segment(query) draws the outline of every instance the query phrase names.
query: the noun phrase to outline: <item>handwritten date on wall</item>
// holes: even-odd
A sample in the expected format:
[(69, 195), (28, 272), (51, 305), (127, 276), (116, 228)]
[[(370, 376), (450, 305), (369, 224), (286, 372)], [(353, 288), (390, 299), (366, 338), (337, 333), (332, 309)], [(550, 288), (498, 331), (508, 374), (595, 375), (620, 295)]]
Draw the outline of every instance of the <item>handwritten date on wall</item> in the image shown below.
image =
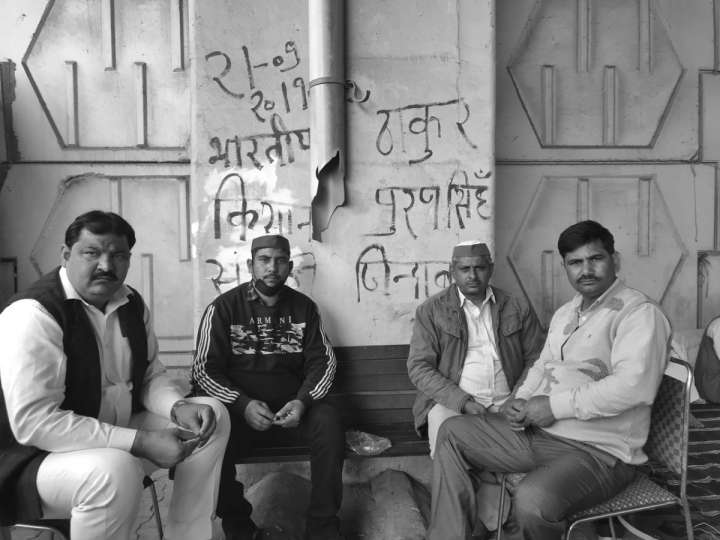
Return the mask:
[[(218, 163), (225, 167), (253, 167), (260, 171), (265, 164), (287, 165), (295, 162), (296, 154), (310, 150), (310, 132), (307, 126), (287, 128), (287, 117), (309, 108), (309, 84), (299, 72), (303, 69), (303, 59), (295, 41), (286, 41), (283, 48), (268, 57), (257, 57), (247, 44), (241, 47), (239, 61), (233, 59), (227, 51), (215, 50), (205, 54), (211, 79), (224, 94), (245, 104), (256, 122), (270, 129), (253, 130), (254, 133), (213, 134), (208, 140), (212, 153), (207, 161), (212, 165)], [(448, 137), (448, 123), (470, 149), (478, 149), (469, 136), (466, 127), (471, 118), (471, 107), (464, 98), (459, 98), (415, 103), (393, 108), (375, 109), (378, 120), (375, 146), (379, 155), (392, 157), (399, 154), (411, 165), (423, 163), (437, 153), (437, 144)], [(370, 90), (364, 90), (354, 81), (345, 81), (346, 101), (354, 106), (362, 106), (366, 111), (372, 106)]]
[[(288, 114), (294, 109), (300, 107), (302, 111), (308, 109), (308, 96), (306, 83), (302, 76), (291, 77), (292, 81), (281, 80), (279, 86), (281, 102), (278, 106), (277, 100), (266, 97), (269, 93), (268, 89), (258, 87), (260, 74), (256, 73), (265, 74), (265, 70), (272, 71), (283, 74), (296, 70), (301, 63), (300, 56), (295, 43), (291, 41), (286, 41), (283, 53), (273, 56), (272, 61), (258, 62), (251, 60), (251, 53), (248, 47), (243, 45), (241, 49), (242, 53), (247, 90), (232, 87), (228, 79), (233, 65), (231, 57), (224, 51), (212, 51), (205, 55), (205, 60), (220, 71), (212, 78), (224, 93), (239, 100), (246, 100), (257, 121), (263, 123), (268, 120), (268, 115), (281, 108)], [(291, 91), (294, 95), (294, 100), (291, 96)]]

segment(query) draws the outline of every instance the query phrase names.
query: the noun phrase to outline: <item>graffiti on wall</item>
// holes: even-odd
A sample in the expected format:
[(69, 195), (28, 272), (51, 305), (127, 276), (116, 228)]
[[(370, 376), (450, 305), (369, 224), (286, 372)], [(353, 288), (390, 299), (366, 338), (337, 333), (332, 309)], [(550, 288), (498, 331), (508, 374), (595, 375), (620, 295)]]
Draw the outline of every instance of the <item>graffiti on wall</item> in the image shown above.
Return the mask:
[[(295, 162), (297, 152), (307, 152), (310, 148), (310, 135), (308, 127), (288, 129), (283, 116), (308, 109), (308, 88), (304, 78), (297, 74), (302, 65), (301, 56), (294, 41), (286, 41), (283, 50), (266, 58), (260, 58), (246, 45), (241, 46), (241, 65), (234, 64), (230, 54), (216, 49), (204, 55), (211, 73), (211, 78), (224, 94), (245, 104), (256, 122), (266, 127), (254, 134), (233, 134), (229, 136), (210, 134), (209, 143), (212, 153), (207, 160), (210, 165), (221, 164), (224, 168), (237, 167), (253, 167), (260, 171), (265, 164), (284, 166)], [(260, 81), (273, 81), (266, 85)]]
[(241, 46), (244, 71), (242, 76), (247, 84), (247, 89), (234, 88), (229, 76), (234, 67), (231, 57), (225, 52), (216, 50), (205, 54), (205, 60), (214, 70), (215, 74), (212, 79), (224, 93), (236, 99), (246, 101), (251, 111), (259, 122), (266, 122), (268, 114), (273, 114), (277, 111), (283, 109), (288, 114), (297, 109), (306, 110), (308, 106), (308, 91), (304, 78), (300, 76), (290, 77), (293, 81), (281, 80), (279, 86), (280, 100), (270, 99), (267, 95), (274, 95), (274, 91), (260, 86), (255, 73), (260, 70), (276, 70), (280, 75), (297, 69), (301, 62), (300, 56), (295, 43), (291, 41), (287, 41), (281, 54), (275, 55), (271, 60), (256, 62), (251, 59), (251, 52), (246, 45)]
[(383, 216), (378, 222), (387, 224), (381, 232), (366, 233), (366, 236), (392, 236), (398, 233), (398, 213), (403, 212), (401, 219), (408, 233), (414, 238), (418, 238), (417, 225), (413, 226), (414, 220), (426, 222), (429, 214), (432, 230), (464, 230), (474, 220), (486, 221), (491, 219), (488, 207), (487, 192), (490, 186), (485, 180), (490, 177), (490, 172), (477, 171), (472, 173), (474, 180), (470, 179), (468, 172), (464, 170), (455, 170), (446, 186), (437, 185), (380, 187), (375, 190), (375, 202), (383, 208)]
[[(217, 294), (221, 294), (252, 278), (247, 267), (247, 261), (250, 257), (249, 247), (243, 251), (233, 250), (231, 254), (216, 258), (209, 258), (205, 260), (207, 275)], [(288, 278), (286, 284), (294, 288), (308, 291), (312, 289), (315, 277), (316, 267), (314, 255), (310, 252), (297, 252), (290, 255), (293, 262), (293, 269)]]
[(450, 284), (448, 261), (436, 260), (392, 260), (388, 258), (386, 248), (380, 244), (371, 244), (362, 250), (356, 261), (355, 268), (355, 277), (358, 303), (362, 296), (370, 294), (380, 294), (388, 296), (403, 290), (414, 300), (423, 299), (445, 288)]
[(230, 173), (223, 177), (213, 200), (213, 237), (217, 240), (228, 236), (244, 242), (250, 237), (265, 234), (281, 234), (291, 238), (300, 234), (303, 241), (310, 241), (310, 207), (262, 197), (248, 197), (246, 183), (242, 176), (236, 173)]
[[(410, 165), (421, 163), (430, 158), (433, 154), (432, 141), (442, 139), (443, 125), (440, 116), (441, 112), (456, 111), (459, 107), (463, 110), (464, 116), (461, 120), (453, 120), (456, 129), (471, 148), (476, 149), (476, 145), (469, 139), (465, 130), (465, 125), (470, 118), (470, 106), (461, 98), (450, 100), (407, 105), (402, 107), (378, 110), (377, 114), (384, 117), (376, 139), (376, 148), (381, 155), (387, 156), (395, 152), (410, 154), (419, 151), (423, 153), (408, 159)], [(422, 147), (418, 148), (410, 142), (413, 136), (419, 136)], [(391, 126), (391, 119), (395, 125), (395, 131)]]
[[(214, 250), (205, 260), (208, 279), (218, 293), (249, 279), (246, 263), (251, 239), (262, 234), (284, 234), (299, 253), (293, 255), (295, 268), (289, 282), (306, 291), (311, 291), (316, 269), (310, 235), (311, 207), (297, 203), (294, 190), (277, 190), (266, 174), (273, 174), (273, 167), (284, 167), (303, 160), (303, 153), (310, 151), (310, 129), (291, 120), (308, 109), (308, 85), (303, 77), (304, 58), (294, 41), (285, 41), (283, 46), (276, 46), (273, 53), (259, 54), (251, 46), (243, 45), (235, 54), (213, 49), (205, 55), (210, 83), (230, 102), (244, 110), (248, 121), (229, 135), (218, 130), (209, 133), (207, 163), (215, 168), (226, 169), (212, 200), (212, 239)], [(364, 181), (362, 193), (373, 199), (376, 215), (361, 218), (355, 234), (370, 240), (349, 256), (355, 258), (356, 301), (376, 302), (379, 297), (391, 297), (394, 302), (418, 302), (447, 287), (451, 281), (447, 259), (415, 254), (405, 246), (398, 246), (396, 238), (408, 237), (417, 240), (433, 233), (441, 236), (469, 229), (482, 230), (491, 219), (492, 172), (485, 168), (462, 163), (453, 155), (452, 168), (444, 178), (409, 185), (380, 178), (376, 183)], [(469, 135), (472, 108), (464, 98), (420, 101), (393, 108), (379, 108), (371, 98), (374, 94), (353, 81), (346, 81), (346, 102), (362, 107), (371, 125), (369, 143), (374, 140), (377, 153), (405, 166), (442, 161), (441, 149), (449, 148), (448, 140), (457, 140), (471, 150), (479, 148)], [(263, 176), (259, 184), (250, 181), (259, 170)]]
[(236, 135), (222, 140), (217, 136), (210, 137), (209, 144), (214, 154), (208, 158), (208, 163), (212, 165), (219, 162), (226, 168), (251, 166), (258, 170), (263, 170), (263, 162), (271, 164), (278, 162), (279, 167), (295, 162), (295, 153), (294, 144), (298, 144), (298, 150), (304, 152), (310, 150), (309, 128), (287, 130), (281, 116), (274, 113), (270, 119), (270, 132), (247, 135)]

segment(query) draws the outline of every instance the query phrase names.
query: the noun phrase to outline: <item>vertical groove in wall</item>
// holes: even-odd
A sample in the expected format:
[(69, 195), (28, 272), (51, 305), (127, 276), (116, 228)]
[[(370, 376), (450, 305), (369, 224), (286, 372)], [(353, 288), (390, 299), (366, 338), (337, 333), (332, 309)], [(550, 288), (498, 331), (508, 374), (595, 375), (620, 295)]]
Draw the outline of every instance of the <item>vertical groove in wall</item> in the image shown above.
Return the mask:
[(589, 219), (589, 207), (590, 201), (589, 178), (578, 178), (577, 187), (577, 194), (576, 215), (577, 221), (583, 221)]
[(108, 182), (109, 196), (110, 210), (122, 216), (122, 202), (121, 179), (117, 178), (110, 178)]
[[(19, 152), (18, 141), (14, 128), (13, 115), (13, 105), (16, 98), (16, 82), (15, 73), (16, 65), (10, 60), (0, 61), (0, 162), (8, 162), (19, 161), (21, 157)], [(0, 190), (2, 186), (6, 170), (0, 169)]]
[(616, 113), (617, 85), (616, 66), (605, 66), (604, 70), (603, 83), (603, 145), (608, 146), (614, 146), (616, 143)]
[(577, 0), (577, 68), (578, 72), (583, 73), (587, 72), (589, 68), (590, 44), (590, 0)]
[[(6, 132), (13, 127), (6, 125), (5, 108), (6, 98), (4, 89), (5, 81), (5, 71), (0, 66), (0, 163), (2, 163), (10, 160), (7, 141)], [(0, 176), (0, 187), (2, 187), (2, 180)]]
[(184, 33), (183, 0), (170, 0), (170, 36), (171, 42), (170, 46), (171, 54), (171, 66), (173, 71), (180, 71), (184, 70)]
[(16, 257), (0, 257), (0, 305), (4, 305), (6, 301), (18, 291), (18, 262)]
[(652, 225), (651, 213), (652, 205), (651, 200), (652, 178), (640, 178), (638, 184), (638, 221), (637, 244), (637, 256), (644, 257), (650, 256), (651, 237), (652, 233), (651, 229)]
[(550, 65), (543, 65), (541, 73), (542, 79), (541, 83), (542, 93), (543, 115), (543, 143), (547, 145), (554, 145), (555, 133), (555, 107), (554, 84), (554, 66)]
[(720, 30), (720, 6), (718, 6), (718, 0), (713, 0), (713, 47), (714, 53), (713, 70), (717, 72), (720, 70), (719, 32)]
[(641, 73), (650, 73), (652, 70), (652, 39), (651, 16), (651, 0), (638, 0), (639, 6), (639, 21), (638, 26), (639, 45), (638, 52), (639, 56), (638, 63), (638, 68)]
[(713, 250), (720, 250), (720, 171), (717, 164), (715, 168), (714, 187), (714, 218), (713, 223), (714, 227), (713, 234)]
[(146, 63), (142, 62), (135, 62), (134, 67), (135, 71), (134, 75), (135, 79), (136, 101), (136, 146), (140, 147), (147, 146), (147, 70)]
[(703, 251), (698, 251), (698, 256), (697, 275), (695, 281), (696, 292), (695, 307), (695, 328), (702, 328), (703, 318), (702, 314), (703, 292), (706, 277), (703, 274), (700, 265), (700, 258), (703, 254)]
[(66, 105), (65, 142), (67, 146), (76, 146), (79, 144), (78, 121), (78, 98), (77, 63), (74, 61), (65, 61)]
[(188, 182), (182, 177), (178, 182), (178, 217), (179, 255), (180, 261), (190, 261), (190, 239), (189, 216), (189, 197), (188, 193), (189, 187)]
[(140, 260), (140, 285), (141, 289), (140, 291), (149, 309), (151, 320), (154, 312), (154, 292), (153, 288), (154, 284), (153, 275), (153, 255), (148, 253), (142, 253)]
[(116, 66), (115, 43), (115, 29), (114, 0), (102, 0), (101, 10), (102, 32), (103, 58), (106, 71), (115, 70)]
[(553, 269), (554, 263), (554, 252), (551, 250), (543, 250), (541, 257), (541, 276), (542, 300), (543, 320), (549, 321), (554, 311), (554, 298), (555, 294)]

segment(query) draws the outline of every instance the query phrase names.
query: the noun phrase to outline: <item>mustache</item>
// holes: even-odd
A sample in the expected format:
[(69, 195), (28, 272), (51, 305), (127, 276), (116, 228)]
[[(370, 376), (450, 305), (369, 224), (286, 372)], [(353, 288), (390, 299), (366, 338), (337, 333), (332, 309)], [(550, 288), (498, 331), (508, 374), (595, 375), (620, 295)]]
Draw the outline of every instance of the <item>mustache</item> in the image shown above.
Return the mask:
[(99, 272), (95, 273), (92, 275), (92, 279), (109, 279), (117, 281), (118, 279), (117, 275), (113, 272), (111, 271), (107, 271), (109, 272)]
[(584, 281), (598, 281), (598, 278), (594, 276), (584, 275), (582, 276), (581, 276), (576, 280), (577, 282)]

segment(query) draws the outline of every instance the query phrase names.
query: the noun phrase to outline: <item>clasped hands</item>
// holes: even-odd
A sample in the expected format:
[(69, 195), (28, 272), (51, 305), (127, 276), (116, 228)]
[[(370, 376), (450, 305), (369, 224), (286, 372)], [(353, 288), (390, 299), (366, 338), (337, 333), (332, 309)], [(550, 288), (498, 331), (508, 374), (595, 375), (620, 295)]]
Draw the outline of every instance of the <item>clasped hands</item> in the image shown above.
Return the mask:
[(216, 427), (216, 420), (214, 410), (209, 405), (180, 400), (172, 406), (171, 418), (178, 427), (174, 427), (156, 431), (138, 430), (130, 452), (136, 456), (147, 459), (163, 468), (169, 468), (181, 462), (197, 448), (203, 446), (214, 432)]
[(528, 400), (513, 398), (507, 400), (500, 408), (500, 412), (509, 422), (512, 429), (520, 431), (531, 425), (535, 425), (539, 427), (546, 427), (552, 425), (556, 420), (552, 412), (548, 396), (533, 396)]
[(290, 401), (283, 406), (277, 413), (273, 413), (269, 407), (265, 402), (258, 400), (251, 400), (246, 407), (244, 413), (245, 420), (251, 428), (257, 431), (264, 431), (269, 429), (273, 425), (285, 428), (292, 428), (297, 427), (305, 411), (305, 404), (300, 400), (295, 399)]

